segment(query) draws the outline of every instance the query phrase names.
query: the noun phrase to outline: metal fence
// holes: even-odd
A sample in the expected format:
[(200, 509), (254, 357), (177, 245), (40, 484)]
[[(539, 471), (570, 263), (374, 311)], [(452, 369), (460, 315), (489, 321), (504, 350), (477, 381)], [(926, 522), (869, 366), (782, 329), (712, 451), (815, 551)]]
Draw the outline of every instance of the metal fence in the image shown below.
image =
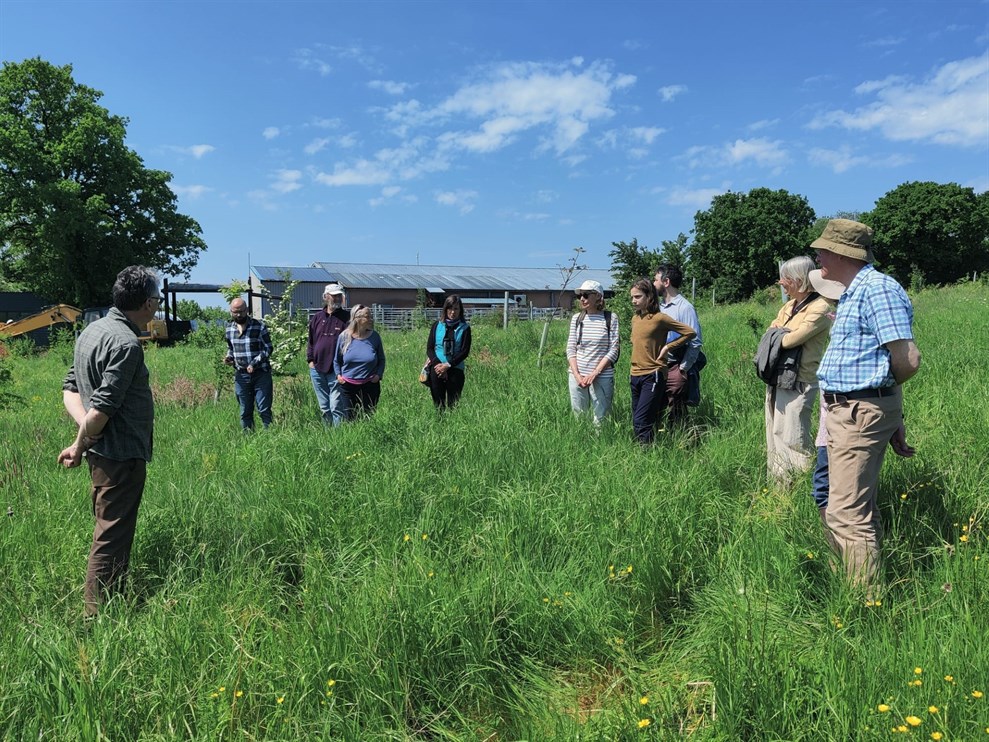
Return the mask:
[[(372, 316), (377, 327), (391, 330), (406, 331), (429, 326), (433, 322), (441, 319), (442, 308), (418, 308), (404, 309), (375, 305), (371, 305)], [(550, 316), (557, 318), (567, 316), (560, 308), (541, 308), (530, 306), (519, 306), (510, 302), (507, 309), (509, 321), (543, 320)], [(468, 321), (478, 321), (487, 318), (500, 324), (504, 316), (505, 306), (495, 307), (465, 307), (464, 312)], [(304, 310), (300, 313), (309, 318), (312, 314), (324, 310), (321, 308)]]

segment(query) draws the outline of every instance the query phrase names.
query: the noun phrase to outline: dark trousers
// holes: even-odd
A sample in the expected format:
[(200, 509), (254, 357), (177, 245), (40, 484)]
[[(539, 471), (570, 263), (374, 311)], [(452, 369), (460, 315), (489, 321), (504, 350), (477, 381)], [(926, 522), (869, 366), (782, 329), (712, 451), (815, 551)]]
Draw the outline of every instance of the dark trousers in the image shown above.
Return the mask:
[(239, 403), (242, 428), (246, 430), (254, 429), (254, 409), (255, 403), (265, 429), (271, 424), (273, 419), (272, 408), (273, 384), (271, 371), (258, 369), (252, 374), (248, 374), (246, 370), (237, 370), (234, 377), (235, 385), (235, 393)]
[(92, 482), (92, 497), (95, 526), (88, 564), (85, 588), (85, 610), (87, 615), (95, 615), (106, 599), (123, 591), (136, 525), (138, 512), (146, 480), (146, 461), (139, 459), (116, 461), (91, 452), (87, 454)]
[(816, 464), (813, 473), (812, 495), (818, 508), (822, 508), (827, 507), (829, 495), (829, 467), (828, 450), (826, 446), (818, 446)]
[(640, 443), (647, 444), (653, 441), (655, 427), (659, 410), (664, 400), (666, 392), (664, 375), (657, 371), (647, 375), (630, 377), (632, 422), (635, 435)]
[(688, 375), (681, 371), (678, 363), (673, 363), (667, 371), (666, 380), (666, 392), (660, 405), (658, 416), (661, 420), (665, 411), (669, 426), (683, 425), (687, 420), (687, 412)]
[(352, 420), (361, 415), (370, 415), (374, 413), (380, 397), (380, 382), (369, 382), (362, 384), (354, 384), (347, 382), (341, 382), (340, 387), (346, 407), (345, 420)]
[(453, 367), (449, 368), (443, 377), (436, 375), (435, 368), (431, 366), (429, 372), (430, 389), (433, 402), (437, 408), (453, 407), (459, 401), (465, 382), (465, 375), (464, 370)]

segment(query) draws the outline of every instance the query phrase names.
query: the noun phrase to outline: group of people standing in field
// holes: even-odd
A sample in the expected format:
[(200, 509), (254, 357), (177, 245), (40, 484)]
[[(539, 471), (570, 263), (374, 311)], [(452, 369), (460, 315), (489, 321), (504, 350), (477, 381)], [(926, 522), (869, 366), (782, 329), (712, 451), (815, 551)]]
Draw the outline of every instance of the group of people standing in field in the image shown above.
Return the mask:
[[(901, 456), (913, 456), (903, 425), (901, 385), (919, 371), (920, 355), (912, 335), (913, 306), (900, 284), (873, 268), (872, 229), (858, 222), (836, 218), (812, 244), (821, 268), (816, 271), (810, 258), (795, 258), (781, 265), (780, 282), (790, 297), (770, 327), (756, 363), (766, 384), (767, 467), (771, 478), (787, 483), (812, 468), (810, 421), (813, 404), (820, 395), (821, 429), (815, 473), (815, 494), (829, 541), (843, 563), (849, 582), (865, 591), (867, 603), (874, 602), (880, 586), (880, 546), (882, 527), (877, 503), (879, 472), (888, 446)], [(155, 273), (142, 266), (130, 266), (119, 273), (113, 288), (113, 307), (107, 316), (86, 326), (76, 342), (73, 363), (63, 383), (63, 405), (78, 427), (74, 441), (58, 455), (58, 463), (71, 469), (86, 459), (91, 473), (94, 531), (85, 587), (86, 615), (94, 616), (108, 597), (122, 591), (152, 449), (154, 407), (139, 329), (153, 318), (163, 300)], [(683, 276), (673, 265), (657, 268), (653, 281), (638, 279), (629, 291), (633, 308), (630, 386), (634, 435), (644, 445), (652, 441), (661, 412), (668, 412), (667, 424), (682, 424), (688, 404), (697, 400), (697, 372), (704, 362), (697, 314), (678, 290)], [(375, 409), (385, 368), (385, 354), (368, 307), (342, 308), (343, 287), (330, 283), (324, 290), (325, 307), (310, 320), (306, 359), (322, 416), (331, 426)], [(618, 318), (605, 309), (602, 285), (588, 280), (578, 290), (580, 310), (571, 320), (567, 348), (572, 408), (577, 415), (591, 411), (598, 425), (609, 414), (614, 394), (614, 366), (620, 351)], [(235, 386), (244, 428), (252, 428), (255, 404), (266, 427), (272, 422), (271, 339), (263, 323), (249, 317), (243, 299), (233, 300), (224, 362), (235, 367)], [(427, 340), (425, 377), (437, 409), (455, 406), (464, 387), (464, 362), (470, 353), (471, 335), (460, 298), (447, 297), (441, 319), (431, 327)]]
[[(386, 364), (386, 356), (380, 336), (375, 329), (371, 309), (361, 303), (344, 309), (344, 289), (339, 283), (325, 285), (323, 294), (324, 306), (309, 318), (306, 353), (310, 377), (324, 424), (335, 426), (363, 415), (373, 414), (379, 401)], [(253, 429), (255, 405), (266, 428), (272, 423), (272, 386), (270, 358), (273, 348), (269, 332), (262, 321), (249, 317), (245, 301), (237, 297), (230, 304), (231, 320), (225, 334), (228, 350), (222, 362), (235, 367), (235, 392), (240, 407), (241, 425), (246, 430)], [(454, 406), (460, 398), (465, 382), (464, 366), (471, 349), (471, 329), (464, 316), (462, 299), (452, 294), (444, 302), (441, 318), (432, 325), (426, 343), (427, 366), (423, 369), (435, 406), (444, 409)]]
[[(631, 327), (630, 391), (633, 431), (640, 444), (651, 444), (664, 415), (671, 426), (682, 425), (686, 420), (688, 402), (696, 403), (699, 393), (698, 372), (703, 365), (701, 347), (701, 329), (695, 308), (679, 292), (683, 274), (677, 266), (665, 264), (657, 268), (652, 282), (645, 278), (637, 280), (630, 290), (630, 299), (634, 310)], [(595, 424), (600, 425), (610, 411), (614, 395), (614, 366), (620, 354), (619, 323), (618, 316), (604, 308), (604, 289), (598, 281), (585, 281), (577, 291), (580, 310), (571, 320), (566, 352), (569, 369), (569, 386), (572, 410), (579, 415), (591, 410)]]

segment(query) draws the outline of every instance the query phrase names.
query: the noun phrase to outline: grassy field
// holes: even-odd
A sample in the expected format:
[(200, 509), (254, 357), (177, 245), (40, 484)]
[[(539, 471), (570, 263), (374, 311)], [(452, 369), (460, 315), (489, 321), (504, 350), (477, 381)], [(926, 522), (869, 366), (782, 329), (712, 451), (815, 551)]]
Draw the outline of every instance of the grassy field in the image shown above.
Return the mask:
[(149, 348), (147, 356), (157, 397), (156, 451), (138, 527), (128, 600), (112, 604), (94, 623), (82, 621), (82, 584), (92, 525), (86, 471), (57, 469), (55, 457), (74, 432), (61, 407), (61, 383), (72, 349), (7, 360), (15, 401), (0, 413), (0, 505), (6, 513), (0, 535), (0, 738), (16, 740), (548, 740), (694, 739), (699, 740), (862, 740), (898, 738), (989, 741), (989, 557), (985, 530), (989, 486), (989, 288), (969, 284), (915, 295), (916, 333), (924, 358), (922, 372), (905, 387), (909, 439), (919, 452), (911, 461), (889, 456), (882, 475), (887, 591), (876, 609), (860, 605), (831, 571), (808, 481), (784, 492), (765, 483), (763, 387), (749, 359), (777, 307), (753, 304), (700, 309), (709, 364), (693, 429), (642, 451), (631, 439), (626, 344), (619, 366), (614, 420), (599, 433), (569, 412), (564, 352), (567, 325), (555, 322), (542, 368), (535, 363), (542, 325), (476, 326), (464, 400), (452, 414), (438, 418), (417, 379), (426, 334), (383, 334), (389, 363), (377, 416), (337, 430), (323, 429), (301, 359), (295, 375), (276, 378), (276, 427), (244, 437), (230, 386), (212, 402), (215, 351), (191, 347)]

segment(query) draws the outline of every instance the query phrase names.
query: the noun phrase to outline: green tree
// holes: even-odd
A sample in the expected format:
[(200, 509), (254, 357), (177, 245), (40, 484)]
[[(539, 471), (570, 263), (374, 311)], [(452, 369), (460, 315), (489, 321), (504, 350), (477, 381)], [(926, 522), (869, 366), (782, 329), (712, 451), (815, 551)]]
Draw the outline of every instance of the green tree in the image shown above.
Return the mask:
[(714, 197), (710, 208), (695, 214), (694, 240), (690, 253), (692, 271), (703, 285), (714, 288), (719, 301), (743, 301), (758, 290), (775, 282), (778, 277), (778, 261), (809, 252), (809, 230), (815, 221), (815, 215), (806, 198), (786, 191), (757, 188), (745, 193), (728, 192)]
[(910, 182), (902, 184), (879, 199), (874, 209), (862, 218), (875, 230), (874, 249), (879, 267), (905, 285), (924, 283), (942, 284), (952, 282), (974, 271), (983, 271), (989, 268), (989, 209), (985, 194), (977, 196), (972, 188), (952, 183)]
[(143, 264), (171, 275), (188, 275), (205, 246), (198, 222), (176, 211), (176, 196), (168, 186), (172, 174), (144, 167), (141, 158), (124, 144), (127, 119), (112, 114), (97, 103), (103, 93), (73, 81), (71, 65), (59, 67), (37, 58), (18, 63), (4, 63), (0, 75), (0, 273), (48, 298), (85, 306), (107, 304), (116, 274), (128, 264)]
[(638, 243), (634, 237), (629, 243), (623, 242), (612, 242), (614, 249), (608, 253), (612, 259), (612, 263), (610, 271), (615, 280), (617, 292), (628, 288), (638, 279), (644, 277), (652, 278), (652, 272), (661, 260), (658, 252)]
[(675, 240), (662, 240), (662, 249), (659, 255), (658, 263), (673, 265), (679, 268), (683, 273), (687, 272), (689, 257), (687, 243), (687, 236), (681, 232)]

